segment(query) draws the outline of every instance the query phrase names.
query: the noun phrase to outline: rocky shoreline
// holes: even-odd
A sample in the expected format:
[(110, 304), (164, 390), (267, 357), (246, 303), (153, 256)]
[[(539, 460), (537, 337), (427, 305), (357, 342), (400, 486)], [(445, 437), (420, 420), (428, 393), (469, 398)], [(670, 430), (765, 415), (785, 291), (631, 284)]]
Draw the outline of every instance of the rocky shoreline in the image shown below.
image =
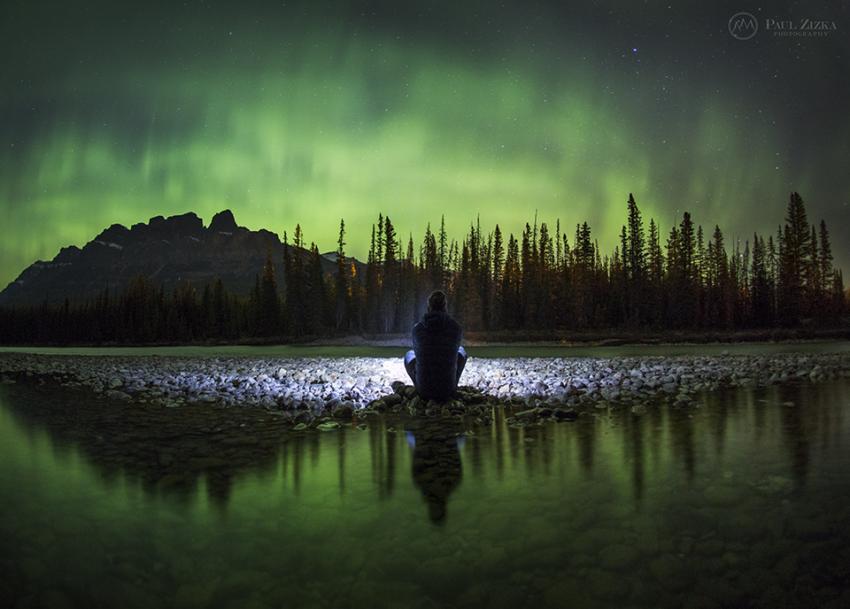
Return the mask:
[(661, 400), (681, 406), (690, 406), (696, 394), (732, 386), (763, 386), (788, 382), (819, 382), (850, 376), (850, 353), (593, 358), (472, 358), (468, 363), (456, 398), (444, 404), (421, 400), (412, 386), (405, 384), (406, 376), (400, 359), (366, 357), (244, 358), (216, 358), (157, 356), (66, 356), (7, 353), (0, 355), (0, 381), (6, 383), (23, 382), (50, 383), (90, 391), (110, 399), (177, 407), (189, 403), (208, 403), (231, 407), (260, 407), (292, 419), (294, 426), (334, 428), (338, 421), (379, 412), (398, 412), (421, 416), (473, 416), (487, 423), (494, 406), (509, 406), (516, 423), (543, 419), (572, 420), (582, 411), (611, 407), (629, 408), (636, 414), (642, 414), (649, 404)]

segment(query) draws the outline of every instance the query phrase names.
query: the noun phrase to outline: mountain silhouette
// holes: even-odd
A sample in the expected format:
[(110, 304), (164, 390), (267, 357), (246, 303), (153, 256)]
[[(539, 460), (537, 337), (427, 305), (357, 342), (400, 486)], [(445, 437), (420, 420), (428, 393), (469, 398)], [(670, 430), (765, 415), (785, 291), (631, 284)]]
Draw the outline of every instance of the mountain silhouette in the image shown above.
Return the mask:
[[(0, 293), (0, 306), (23, 306), (62, 302), (66, 297), (73, 302), (93, 297), (107, 288), (120, 290), (133, 278), (140, 275), (148, 277), (167, 291), (184, 280), (200, 286), (220, 278), (230, 293), (247, 295), (270, 253), (278, 277), (283, 278), (283, 244), (276, 233), (263, 229), (254, 231), (238, 225), (231, 210), (224, 210), (214, 215), (207, 228), (199, 216), (192, 212), (168, 217), (154, 216), (146, 223), (136, 223), (129, 229), (117, 223), (104, 230), (82, 248), (71, 246), (65, 247), (50, 261), (37, 261), (28, 267)], [(336, 254), (324, 254), (321, 259), (325, 272), (336, 271)], [(309, 251), (302, 248), (293, 248), (297, 255), (308, 257)]]

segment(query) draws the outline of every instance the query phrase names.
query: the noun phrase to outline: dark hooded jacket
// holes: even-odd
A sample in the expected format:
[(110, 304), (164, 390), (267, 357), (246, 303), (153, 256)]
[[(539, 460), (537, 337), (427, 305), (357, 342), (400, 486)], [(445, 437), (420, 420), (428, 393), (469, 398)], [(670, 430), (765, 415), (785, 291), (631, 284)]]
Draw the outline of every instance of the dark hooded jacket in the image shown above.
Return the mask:
[(422, 320), (413, 326), (412, 338), (415, 355), (416, 381), (417, 389), (421, 397), (427, 399), (444, 400), (453, 395), (456, 389), (458, 349), (461, 343), (462, 331), (459, 324), (445, 312), (427, 312)]

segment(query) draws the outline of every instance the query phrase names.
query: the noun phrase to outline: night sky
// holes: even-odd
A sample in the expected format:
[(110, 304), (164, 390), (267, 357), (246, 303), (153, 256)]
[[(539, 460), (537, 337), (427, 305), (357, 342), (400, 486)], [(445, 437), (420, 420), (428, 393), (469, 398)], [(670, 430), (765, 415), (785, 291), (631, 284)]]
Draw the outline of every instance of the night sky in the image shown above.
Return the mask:
[[(51, 259), (64, 244), (82, 245), (111, 223), (133, 224), (153, 216), (195, 211), (208, 222), (214, 212), (230, 207), (241, 225), (284, 233), (298, 222), (323, 251), (334, 249), (339, 218), (347, 220), (350, 253), (365, 258), (370, 226), (380, 210), (391, 215), (400, 235), (420, 240), (427, 221), (437, 226), (444, 212), (450, 233), (458, 238), (479, 213), (483, 227), (517, 233), (538, 209), (540, 220), (569, 227), (588, 219), (606, 252), (614, 247), (630, 191), (644, 211), (660, 220), (664, 235), (684, 209), (707, 228), (719, 222), (730, 243), (755, 231), (775, 232), (792, 189), (801, 192), (813, 221), (824, 218), (831, 227), (837, 263), (850, 267), (850, 50), (850, 3), (833, 1), (758, 5), (739, 2), (587, 3), (581, 8), (530, 2), (392, 2), (379, 3), (310, 2), (254, 6), (247, 2), (79, 3), (3, 2), (0, 11), (0, 223), (0, 282), (3, 286), (36, 258)], [(817, 37), (775, 36), (764, 28), (767, 18), (833, 20), (838, 29)], [(750, 40), (737, 40), (728, 31), (728, 19), (739, 10), (756, 14), (761, 30)]]

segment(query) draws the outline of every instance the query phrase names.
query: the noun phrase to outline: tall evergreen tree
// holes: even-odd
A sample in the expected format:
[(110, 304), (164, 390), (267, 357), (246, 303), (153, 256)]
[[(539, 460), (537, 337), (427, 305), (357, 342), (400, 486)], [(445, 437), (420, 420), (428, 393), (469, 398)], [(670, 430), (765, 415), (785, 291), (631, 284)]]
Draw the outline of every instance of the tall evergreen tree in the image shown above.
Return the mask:
[(646, 306), (645, 300), (646, 278), (646, 247), (642, 216), (637, 206), (632, 193), (630, 193), (627, 205), (627, 228), (625, 227), (625, 237), (623, 241), (622, 260), (627, 292), (627, 313), (630, 323), (638, 325), (646, 318), (645, 312)]
[(521, 284), (518, 242), (511, 233), (509, 237), (501, 288), (502, 297), (501, 318), (501, 327), (508, 329), (516, 329), (520, 327), (522, 315), (519, 295)]
[(754, 234), (753, 240), (752, 267), (750, 276), (751, 284), (750, 290), (751, 300), (751, 323), (756, 326), (765, 327), (773, 324), (772, 292), (767, 248), (763, 237)]
[(798, 323), (804, 311), (804, 291), (806, 284), (806, 259), (810, 252), (810, 241), (811, 237), (804, 203), (801, 196), (796, 192), (792, 191), (786, 213), (785, 224), (781, 232), (779, 270), (779, 294), (781, 319), (787, 324)]
[(301, 336), (307, 332), (306, 296), (304, 288), (306, 284), (303, 256), (303, 236), (300, 225), (296, 225), (294, 236), (294, 244), (290, 245), (285, 231), (283, 242), (284, 258), (283, 262), (285, 291), (285, 317), (289, 332), (294, 336)]
[(350, 276), (350, 266), (347, 261), (345, 253), (345, 223), (341, 218), (337, 243), (336, 259), (335, 298), (335, 328), (339, 331), (346, 331), (350, 330), (352, 314), (352, 293), (350, 285), (352, 280)]
[(333, 327), (333, 316), (324, 274), (321, 255), (316, 244), (311, 242), (309, 253), (309, 262), (305, 278), (306, 294), (305, 321), (307, 333), (313, 335), (321, 335), (329, 328)]
[(819, 252), (819, 273), (826, 284), (832, 276), (832, 266), (833, 258), (828, 230), (825, 221), (821, 219), (819, 230), (820, 245)]
[(280, 325), (280, 304), (273, 262), (269, 252), (263, 270), (260, 283), (258, 319), (258, 335), (268, 337), (278, 335)]
[(654, 220), (650, 219), (649, 227), (648, 248), (647, 282), (650, 295), (648, 299), (650, 311), (649, 317), (653, 324), (661, 324), (664, 319), (664, 299), (663, 290), (664, 268), (664, 258), (660, 243), (660, 232)]
[(445, 275), (449, 261), (449, 246), (445, 224), (445, 218), (443, 214), (441, 217), (441, 223), (439, 235), (439, 266), (441, 278), (439, 284), (445, 284)]
[[(398, 281), (399, 277), (398, 268), (398, 248), (396, 232), (390, 219), (387, 215), (383, 220), (384, 235), (383, 240), (383, 263), (382, 268), (383, 274), (381, 331), (385, 333), (398, 331), (396, 320), (396, 313), (399, 307), (398, 298)], [(380, 252), (381, 240), (379, 242), (379, 254)]]

